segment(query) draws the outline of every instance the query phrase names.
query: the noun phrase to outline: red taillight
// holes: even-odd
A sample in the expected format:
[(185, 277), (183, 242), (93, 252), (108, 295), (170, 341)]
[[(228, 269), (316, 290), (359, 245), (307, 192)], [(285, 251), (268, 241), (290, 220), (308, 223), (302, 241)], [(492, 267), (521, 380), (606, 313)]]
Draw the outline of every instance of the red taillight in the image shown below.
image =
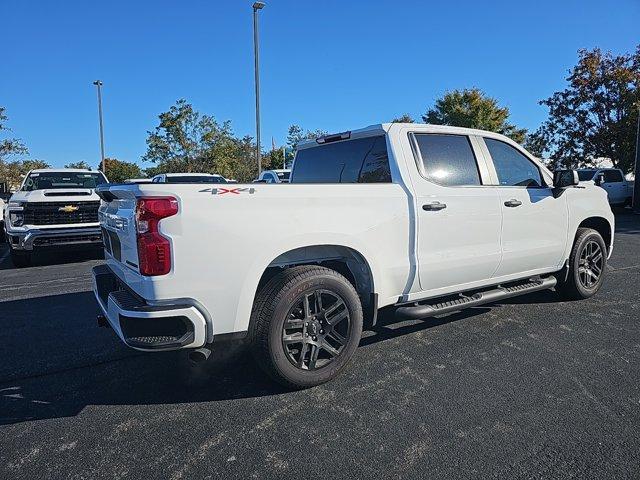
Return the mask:
[(147, 276), (165, 275), (171, 270), (171, 246), (169, 240), (159, 233), (158, 226), (160, 220), (177, 214), (178, 210), (177, 200), (173, 197), (142, 197), (137, 200), (136, 213), (137, 242), (140, 274)]

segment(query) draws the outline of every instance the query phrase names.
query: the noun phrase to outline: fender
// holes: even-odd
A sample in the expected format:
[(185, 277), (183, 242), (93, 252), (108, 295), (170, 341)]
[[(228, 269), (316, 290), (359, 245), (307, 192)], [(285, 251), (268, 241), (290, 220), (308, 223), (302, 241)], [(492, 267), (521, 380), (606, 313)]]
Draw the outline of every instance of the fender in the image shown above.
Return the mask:
[(379, 268), (372, 259), (375, 258), (372, 252), (355, 237), (338, 234), (328, 234), (323, 237), (323, 242), (319, 244), (313, 235), (304, 234), (289, 238), (277, 247), (261, 253), (248, 271), (238, 299), (238, 306), (234, 326), (234, 331), (244, 331), (248, 329), (253, 304), (257, 291), (258, 283), (264, 272), (275, 259), (285, 253), (300, 248), (327, 245), (350, 248), (360, 254), (367, 263), (370, 269), (375, 293), (382, 299), (389, 295), (378, 291), (380, 275)]

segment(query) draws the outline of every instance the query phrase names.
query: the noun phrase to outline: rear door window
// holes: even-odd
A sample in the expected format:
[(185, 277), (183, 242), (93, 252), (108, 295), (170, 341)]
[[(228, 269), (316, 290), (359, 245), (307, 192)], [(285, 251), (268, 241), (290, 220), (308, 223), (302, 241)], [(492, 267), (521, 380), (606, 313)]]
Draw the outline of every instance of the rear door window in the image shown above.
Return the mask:
[(423, 173), (427, 180), (446, 186), (466, 186), (481, 185), (480, 176), (477, 163), (469, 138), (464, 135), (434, 134), (414, 134), (423, 166)]
[(385, 136), (368, 137), (331, 143), (321, 146), (302, 149), (297, 152), (291, 177), (291, 183), (378, 183), (391, 182), (391, 177)]

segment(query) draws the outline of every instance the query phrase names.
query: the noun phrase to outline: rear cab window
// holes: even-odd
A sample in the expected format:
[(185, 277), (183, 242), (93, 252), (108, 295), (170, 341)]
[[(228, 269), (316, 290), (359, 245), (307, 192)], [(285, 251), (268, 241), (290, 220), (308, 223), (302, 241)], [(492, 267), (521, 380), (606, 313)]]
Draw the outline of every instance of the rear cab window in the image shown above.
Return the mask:
[(291, 177), (291, 183), (391, 183), (391, 176), (385, 135), (378, 135), (335, 142), (301, 149), (297, 151)]

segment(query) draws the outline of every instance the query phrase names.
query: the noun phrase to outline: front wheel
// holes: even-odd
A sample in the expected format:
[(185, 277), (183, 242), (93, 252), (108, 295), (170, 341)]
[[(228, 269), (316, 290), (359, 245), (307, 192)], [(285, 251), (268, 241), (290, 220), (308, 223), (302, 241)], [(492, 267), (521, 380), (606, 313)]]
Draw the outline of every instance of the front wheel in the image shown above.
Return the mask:
[(555, 290), (562, 296), (569, 299), (585, 299), (591, 297), (599, 290), (603, 282), (607, 261), (607, 247), (601, 235), (595, 230), (588, 228), (578, 228), (575, 241), (569, 258), (568, 269), (566, 279), (560, 277)]
[(253, 308), (251, 320), (251, 349), (260, 366), (278, 382), (289, 388), (307, 388), (324, 383), (334, 378), (346, 365), (356, 350), (362, 334), (363, 316), (360, 300), (352, 284), (336, 271), (318, 266), (299, 266), (286, 269), (272, 278), (258, 294)]

